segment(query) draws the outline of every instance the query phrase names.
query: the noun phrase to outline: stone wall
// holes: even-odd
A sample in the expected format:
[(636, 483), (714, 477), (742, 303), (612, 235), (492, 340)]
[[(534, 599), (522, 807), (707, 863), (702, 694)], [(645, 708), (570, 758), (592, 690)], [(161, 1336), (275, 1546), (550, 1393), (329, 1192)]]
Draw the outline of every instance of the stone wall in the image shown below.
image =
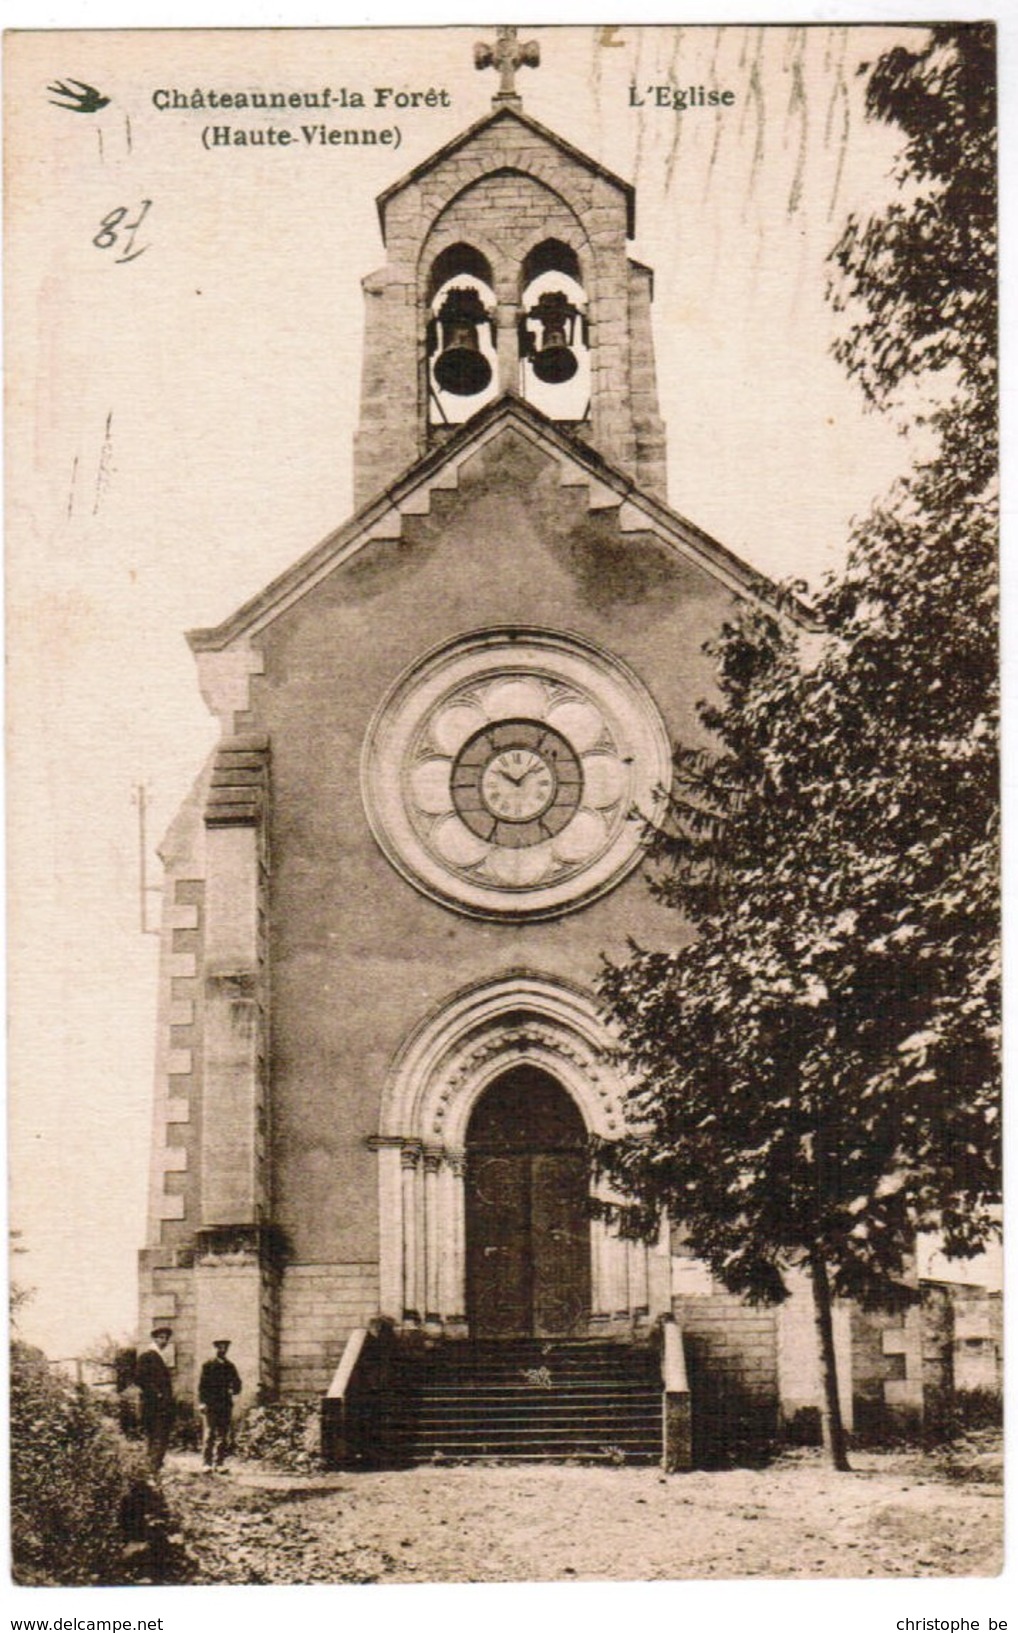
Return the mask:
[(709, 1294), (677, 1296), (673, 1301), (674, 1315), (682, 1333), (691, 1395), (694, 1461), (701, 1466), (713, 1466), (764, 1450), (778, 1432), (778, 1373), (776, 1312), (751, 1306), (735, 1296), (718, 1290)]
[(348, 1264), (303, 1264), (290, 1266), (283, 1273), (280, 1290), (280, 1322), (279, 1365), (281, 1394), (288, 1399), (311, 1398), (324, 1393), (342, 1356), (347, 1339), (355, 1328), (366, 1325), (379, 1308), (378, 1266), (373, 1263)]
[[(800, 1269), (788, 1273), (789, 1298), (777, 1309), (780, 1411), (784, 1435), (792, 1444), (819, 1444), (821, 1439), (820, 1404), (823, 1396), (813, 1295), (810, 1277)], [(851, 1307), (843, 1301), (835, 1300), (832, 1307), (832, 1320), (841, 1413), (846, 1431), (853, 1429), (853, 1398), (851, 1364)]]
[(460, 989), (526, 969), (592, 991), (603, 955), (624, 956), (627, 937), (675, 936), (674, 919), (650, 895), (637, 872), (606, 895), (557, 920), (488, 922), (451, 911), (414, 888), (386, 859), (368, 826), (359, 779), (362, 747), (380, 699), (421, 654), (469, 631), (506, 625), (570, 630), (628, 664), (654, 697), (671, 735), (692, 743), (706, 739), (693, 705), (712, 691), (711, 666), (701, 650), (705, 634), (731, 612), (732, 594), (707, 573), (644, 532), (623, 531), (618, 508), (591, 509), (588, 492), (549, 453), (508, 424), (464, 462), (455, 485), (433, 491), (428, 514), (407, 514), (400, 540), (374, 542), (257, 634), (264, 672), (252, 676), (250, 726), (270, 736), (273, 756), (271, 952), (274, 1217), (286, 1234), (296, 1263), (365, 1263), (379, 1255), (378, 1158), (367, 1142), (378, 1133), (381, 1096), (405, 1040)]
[(196, 1399), (197, 1374), (195, 1290), (193, 1249), (155, 1248), (142, 1249), (139, 1258), (140, 1306), (139, 1348), (146, 1346), (154, 1321), (159, 1320), (172, 1327), (173, 1342), (164, 1357), (171, 1369), (175, 1393), (179, 1398)]
[(481, 178), (462, 193), (439, 215), (424, 245), (423, 262), (429, 268), (442, 246), (462, 241), (488, 250), (503, 268), (512, 268), (515, 276), (505, 289), (494, 292), (511, 298), (520, 296), (521, 243), (530, 247), (551, 236), (572, 246), (583, 259), (587, 239), (573, 211), (545, 184), (519, 172), (501, 172)]
[[(201, 1118), (204, 1010), (201, 1001), (201, 967), (203, 958), (205, 881), (204, 834), (200, 816), (211, 772), (211, 763), (198, 779), (166, 839), (161, 852), (165, 866), (161, 936), (157, 1036), (147, 1247), (188, 1247), (199, 1217), (201, 1173)], [(147, 1328), (139, 1335), (147, 1339)]]
[(199, 777), (160, 848), (165, 870), (164, 882), (147, 1241), (139, 1256), (139, 1345), (146, 1345), (155, 1319), (171, 1325), (174, 1340), (167, 1354), (178, 1396), (194, 1399), (196, 1384), (194, 1237), (200, 1211), (201, 1104), (203, 1045), (203, 1010), (200, 998), (204, 911), (204, 830), (200, 819), (211, 771), (211, 762)]
[(923, 1344), (924, 1322), (922, 1308), (915, 1306), (899, 1314), (851, 1308), (851, 1340), (854, 1424), (856, 1433), (862, 1437), (881, 1437), (891, 1430), (913, 1429), (921, 1424), (923, 1416)]
[(923, 1281), (925, 1329), (924, 1351), (931, 1382), (937, 1378), (949, 1381), (950, 1390), (956, 1393), (977, 1392), (999, 1396), (1003, 1387), (1003, 1316), (1001, 1295), (979, 1286), (964, 1283)]

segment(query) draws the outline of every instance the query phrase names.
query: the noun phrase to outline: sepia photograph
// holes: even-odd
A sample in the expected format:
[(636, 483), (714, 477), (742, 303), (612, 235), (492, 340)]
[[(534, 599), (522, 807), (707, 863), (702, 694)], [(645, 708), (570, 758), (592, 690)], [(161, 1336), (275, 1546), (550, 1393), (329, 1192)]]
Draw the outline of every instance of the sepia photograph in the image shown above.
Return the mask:
[(960, 18), (820, 21), (8, 30), (4, 40), (9, 1051), (10, 1577), (19, 1589), (591, 1583), (937, 1582), (903, 1603), (921, 1630), (946, 1591), (1003, 1571), (998, 562), (997, 25)]

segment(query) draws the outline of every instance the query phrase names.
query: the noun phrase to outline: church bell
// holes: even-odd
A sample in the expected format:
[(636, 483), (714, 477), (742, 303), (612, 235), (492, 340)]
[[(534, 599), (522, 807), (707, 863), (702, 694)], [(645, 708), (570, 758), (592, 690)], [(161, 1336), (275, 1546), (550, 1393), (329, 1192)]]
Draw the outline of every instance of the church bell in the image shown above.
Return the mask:
[(472, 396), (484, 390), (492, 379), (492, 366), (480, 349), (478, 330), (483, 323), (490, 323), (490, 317), (477, 291), (470, 287), (452, 289), (444, 301), (429, 335), (429, 352), (439, 351), (434, 364), (434, 377), (439, 390), (459, 396)]
[(525, 355), (529, 355), (535, 375), (542, 383), (554, 385), (567, 382), (577, 373), (578, 362), (574, 348), (577, 322), (582, 321), (580, 312), (563, 291), (549, 291), (542, 294), (524, 322), (534, 321), (539, 326), (540, 334), (535, 338), (527, 328)]

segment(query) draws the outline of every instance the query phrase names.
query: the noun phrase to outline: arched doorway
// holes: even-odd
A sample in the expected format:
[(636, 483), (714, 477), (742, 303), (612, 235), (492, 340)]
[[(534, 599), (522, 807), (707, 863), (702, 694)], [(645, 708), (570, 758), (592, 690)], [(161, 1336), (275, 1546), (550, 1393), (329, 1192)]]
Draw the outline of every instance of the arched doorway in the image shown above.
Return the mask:
[[(474, 1111), (489, 1092), (524, 1068), (542, 1075), (578, 1114), (572, 1125), (573, 1172), (579, 1174), (580, 1143), (589, 1133), (608, 1140), (623, 1132), (624, 1085), (611, 1060), (612, 1040), (592, 998), (570, 984), (521, 968), (493, 981), (479, 981), (451, 995), (410, 1033), (393, 1063), (383, 1095), (378, 1134), (370, 1140), (378, 1159), (380, 1246), (379, 1311), (399, 1326), (425, 1325), (461, 1337), (468, 1332), (466, 1186), (468, 1132)], [(587, 1258), (567, 1284), (578, 1289), (582, 1313), (572, 1330), (583, 1333), (583, 1319), (589, 1314), (588, 1335), (623, 1329), (671, 1309), (670, 1264), (666, 1235), (655, 1248), (620, 1238), (604, 1220), (585, 1214), (582, 1234)], [(570, 1236), (576, 1238), (578, 1206), (569, 1204)], [(568, 1329), (575, 1319), (571, 1309), (562, 1323)], [(591, 1193), (591, 1177), (587, 1171), (584, 1198)], [(475, 1149), (483, 1121), (474, 1127)]]
[(471, 1335), (482, 1339), (586, 1333), (591, 1306), (589, 1175), (586, 1126), (577, 1105), (549, 1072), (522, 1062), (497, 1077), (482, 1094), (470, 1114), (465, 1143), (465, 1202), (467, 1319)]

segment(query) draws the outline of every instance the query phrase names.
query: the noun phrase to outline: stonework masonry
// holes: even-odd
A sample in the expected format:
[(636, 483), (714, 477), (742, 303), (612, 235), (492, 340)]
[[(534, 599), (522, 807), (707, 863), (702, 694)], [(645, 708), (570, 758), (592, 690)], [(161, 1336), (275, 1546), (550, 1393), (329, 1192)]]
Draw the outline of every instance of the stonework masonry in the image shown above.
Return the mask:
[[(990, 1292), (979, 1286), (945, 1284), (951, 1305), (952, 1384), (956, 1390), (979, 1390), (999, 1395), (1003, 1386), (1003, 1303), (1000, 1292)], [(926, 1283), (932, 1292), (938, 1284)]]
[(325, 1393), (352, 1330), (366, 1325), (379, 1308), (379, 1280), (377, 1263), (352, 1264), (297, 1264), (287, 1267), (283, 1275), (280, 1292), (281, 1337), (279, 1351), (280, 1388), (287, 1398), (313, 1398)]
[(149, 1205), (148, 1245), (139, 1256), (140, 1287), (139, 1340), (145, 1343), (154, 1320), (165, 1320), (173, 1327), (174, 1343), (170, 1355), (179, 1394), (192, 1394), (196, 1382), (194, 1239), (201, 1171), (201, 1113), (204, 1016), (198, 973), (203, 956), (204, 904), (203, 830), (197, 816), (203, 805), (211, 767), (205, 768), (167, 835), (161, 851), (165, 874)]
[(710, 1294), (680, 1296), (673, 1301), (675, 1319), (683, 1336), (690, 1389), (694, 1460), (707, 1463), (723, 1459), (735, 1449), (770, 1442), (778, 1429), (777, 1332), (775, 1311), (751, 1307), (735, 1297), (718, 1290)]
[(145, 1248), (139, 1255), (141, 1316), (139, 1342), (145, 1344), (154, 1320), (164, 1321), (172, 1326), (174, 1341), (165, 1358), (173, 1371), (175, 1392), (178, 1397), (193, 1399), (197, 1384), (197, 1359), (195, 1340), (195, 1280), (193, 1267), (194, 1255), (191, 1249)]
[(1003, 1387), (1003, 1314), (1001, 1294), (977, 1285), (928, 1280), (921, 1282), (923, 1297), (922, 1351), (924, 1414), (948, 1414), (958, 1394), (978, 1393), (988, 1397), (1000, 1397)]
[(706, 1295), (680, 1296), (674, 1300), (674, 1313), (694, 1357), (709, 1355), (711, 1371), (720, 1374), (748, 1398), (774, 1400), (776, 1396), (777, 1350), (775, 1312), (770, 1309), (750, 1306), (735, 1296), (718, 1290)]
[(870, 1312), (852, 1307), (852, 1371), (854, 1382), (853, 1400), (855, 1427), (861, 1434), (880, 1433), (891, 1415), (921, 1421), (923, 1408), (922, 1373), (923, 1318), (918, 1306), (896, 1315), (883, 1312)]
[[(604, 455), (657, 495), (664, 497), (663, 424), (658, 415), (650, 327), (650, 281), (646, 270), (626, 260), (626, 241), (632, 229), (632, 191), (518, 112), (503, 109), (475, 128), (467, 142), (455, 144), (383, 197), (387, 265), (365, 280), (366, 318), (360, 425), (355, 444), (355, 500), (360, 505), (390, 483), (428, 447), (426, 328), (429, 272), (441, 250), (461, 241), (485, 254), (492, 268), (500, 325), (513, 326), (518, 316), (524, 258), (536, 245), (552, 237), (567, 245), (578, 257), (592, 334), (592, 380), (589, 441)], [(516, 378), (504, 378), (502, 389), (518, 389)]]

